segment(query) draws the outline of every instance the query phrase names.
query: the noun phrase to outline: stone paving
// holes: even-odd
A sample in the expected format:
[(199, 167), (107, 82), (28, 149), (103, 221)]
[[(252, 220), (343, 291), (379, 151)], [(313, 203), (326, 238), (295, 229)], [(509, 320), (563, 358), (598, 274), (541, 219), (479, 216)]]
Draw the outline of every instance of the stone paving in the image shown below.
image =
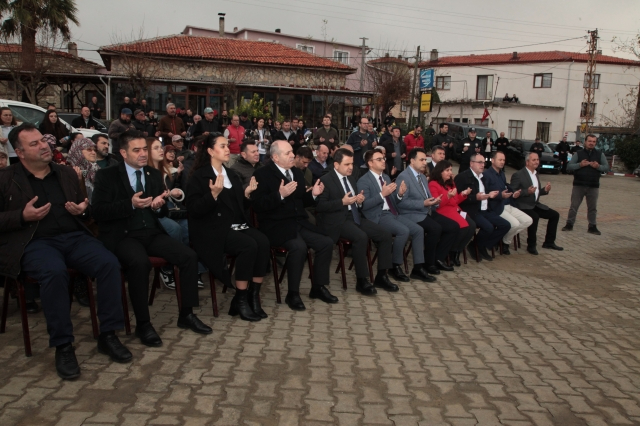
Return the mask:
[[(330, 287), (341, 303), (331, 306), (303, 297), (308, 311), (295, 313), (284, 305), (276, 305), (272, 281), (268, 281), (263, 300), (269, 319), (250, 324), (225, 315), (232, 294), (219, 295), (221, 317), (213, 319), (208, 291), (202, 289), (199, 316), (214, 328), (213, 336), (200, 336), (178, 328), (175, 294), (163, 289), (151, 310), (153, 321), (165, 343), (161, 348), (146, 348), (131, 336), (120, 335), (135, 356), (132, 364), (115, 364), (96, 351), (87, 309), (73, 306), (77, 353), (83, 373), (76, 381), (61, 381), (55, 373), (53, 351), (47, 347), (46, 327), (42, 314), (29, 316), (34, 356), (24, 357), (20, 325), (15, 303), (10, 304), (8, 332), (0, 337), (0, 425), (140, 425), (144, 424), (219, 425), (496, 425), (640, 425), (640, 223), (636, 220), (640, 206), (640, 182), (631, 178), (607, 177), (602, 180), (599, 219), (600, 237), (586, 234), (586, 205), (582, 206), (574, 232), (559, 232), (557, 243), (566, 248), (562, 253), (538, 248), (541, 254), (534, 258), (523, 249), (508, 256), (497, 256), (494, 262), (470, 263), (440, 276), (436, 284), (414, 282), (402, 285), (399, 293), (365, 297), (355, 292), (354, 273), (350, 272), (348, 291), (341, 290), (339, 274), (335, 274)], [(566, 217), (571, 187), (571, 176), (544, 176), (554, 187), (545, 201)]]

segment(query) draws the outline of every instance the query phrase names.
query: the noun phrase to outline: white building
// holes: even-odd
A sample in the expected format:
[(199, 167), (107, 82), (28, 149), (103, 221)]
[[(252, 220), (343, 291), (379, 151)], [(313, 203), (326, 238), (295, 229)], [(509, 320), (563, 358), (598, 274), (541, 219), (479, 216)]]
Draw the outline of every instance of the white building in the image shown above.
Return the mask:
[[(420, 68), (435, 68), (436, 87), (441, 103), (434, 104), (430, 118), (433, 122), (452, 121), (487, 125), (505, 134), (510, 139), (516, 138), (531, 139), (538, 137), (545, 141), (559, 141), (564, 134), (573, 141), (580, 126), (584, 107), (583, 102), (588, 56), (582, 53), (550, 51), (505, 54), (473, 55), (437, 58), (421, 63)], [(623, 113), (620, 103), (640, 81), (640, 62), (598, 54), (596, 62), (594, 126), (611, 126)], [(504, 93), (518, 97), (518, 102), (503, 102)], [(485, 108), (491, 113), (488, 121), (481, 122)]]

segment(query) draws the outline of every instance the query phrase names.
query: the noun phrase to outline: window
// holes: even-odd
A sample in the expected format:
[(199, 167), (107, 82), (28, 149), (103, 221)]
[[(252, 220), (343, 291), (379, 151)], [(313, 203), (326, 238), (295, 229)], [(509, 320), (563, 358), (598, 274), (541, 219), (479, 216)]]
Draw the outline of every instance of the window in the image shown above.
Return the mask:
[(549, 138), (551, 122), (537, 122), (537, 126), (536, 137), (541, 139), (541, 141), (545, 142), (549, 142)]
[(543, 73), (539, 74), (534, 74), (534, 80), (533, 87), (536, 88), (551, 88), (552, 82), (552, 73)]
[(314, 53), (315, 47), (310, 45), (300, 44), (296, 44), (296, 49), (309, 53)]
[[(592, 83), (591, 85), (593, 89), (598, 89), (599, 87), (600, 74), (594, 74), (593, 77)], [(589, 84), (588, 79), (589, 75), (585, 73), (584, 78), (583, 88), (587, 88)]]
[(483, 120), (480, 118), (475, 118), (474, 120), (474, 124), (481, 126), (488, 126), (489, 122), (488, 118), (484, 120)]
[(334, 60), (343, 64), (348, 65), (349, 65), (349, 52), (346, 51), (334, 50)]
[(451, 84), (451, 76), (438, 76), (440, 77), (436, 77), (436, 89), (439, 90), (450, 90)]
[(477, 83), (476, 100), (487, 100), (492, 99), (493, 95), (493, 75), (478, 75), (477, 78)]
[(408, 105), (409, 101), (407, 101), (403, 100), (402, 102), (401, 100), (401, 111), (403, 112), (407, 112), (408, 108)]
[[(587, 115), (587, 103), (583, 102), (581, 104), (581, 108), (580, 117), (586, 117)], [(595, 115), (596, 107), (596, 103), (591, 103), (589, 109), (589, 115), (592, 119)]]
[(522, 139), (524, 121), (520, 120), (509, 120), (508, 133), (509, 131), (509, 139)]
[(36, 126), (40, 125), (44, 119), (45, 113), (41, 111), (34, 108), (25, 107), (21, 106), (9, 105), (11, 112), (18, 122), (23, 123), (30, 123)]

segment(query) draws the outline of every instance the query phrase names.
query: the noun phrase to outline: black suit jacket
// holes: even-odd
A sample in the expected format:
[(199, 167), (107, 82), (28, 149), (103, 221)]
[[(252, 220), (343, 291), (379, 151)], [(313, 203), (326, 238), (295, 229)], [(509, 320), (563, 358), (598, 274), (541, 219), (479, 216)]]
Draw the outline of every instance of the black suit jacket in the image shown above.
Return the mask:
[[(345, 194), (344, 186), (334, 169), (322, 177), (321, 181), (324, 185), (324, 192), (317, 198), (316, 217), (318, 226), (336, 243), (340, 236), (340, 227), (346, 220), (349, 210), (347, 206), (343, 205), (342, 200)], [(348, 180), (354, 192), (352, 195), (357, 195), (357, 187), (356, 178), (352, 173)], [(359, 207), (355, 203), (350, 206), (359, 210)], [(362, 221), (365, 218), (361, 216)]]
[[(383, 142), (381, 140), (380, 144), (385, 148), (386, 154), (386, 159), (387, 171), (389, 175), (394, 165), (395, 158), (391, 155), (396, 151), (394, 150), (393, 137)], [(406, 144), (401, 140), (399, 141), (400, 147), (400, 151), (401, 151), (400, 155), (406, 154)], [(402, 159), (401, 162), (404, 166), (406, 158)], [(399, 169), (396, 173), (400, 173), (403, 169)], [(393, 178), (395, 176), (390, 176)]]
[(463, 172), (458, 174), (454, 179), (454, 182), (459, 193), (471, 187), (471, 192), (464, 201), (459, 204), (460, 209), (466, 212), (471, 218), (475, 220), (475, 218), (479, 212), (481, 207), (481, 201), (476, 200), (476, 196), (479, 192), (479, 184), (471, 169), (468, 169)]
[(287, 241), (297, 237), (298, 225), (319, 233), (321, 231), (308, 221), (308, 216), (305, 208), (316, 204), (311, 191), (307, 192), (305, 186), (304, 174), (295, 166), (289, 170), (297, 184), (296, 190), (282, 201), (279, 190), (282, 181), (286, 181), (286, 177), (280, 171), (275, 163), (271, 162), (265, 166), (255, 171), (254, 175), (259, 187), (250, 195), (254, 210), (257, 214), (259, 230), (266, 235), (273, 246), (281, 246)]
[[(123, 162), (115, 166), (99, 170), (96, 175), (92, 200), (92, 210), (93, 216), (99, 227), (99, 238), (109, 250), (114, 251), (118, 243), (127, 236), (131, 219), (134, 213), (134, 209), (132, 205), (132, 199), (134, 192), (126, 172), (125, 163)], [(165, 191), (160, 170), (145, 165), (142, 170), (145, 176), (145, 191), (142, 197), (156, 197)], [(157, 217), (165, 217), (168, 211), (166, 203), (161, 209), (159, 213), (152, 211), (158, 229), (165, 232)]]
[(98, 124), (95, 119), (91, 116), (89, 118), (88, 123), (88, 127), (85, 123), (85, 119), (81, 116), (79, 116), (74, 119), (71, 123), (72, 126), (77, 129), (84, 128), (89, 128), (93, 127), (94, 129), (98, 129)]
[(241, 212), (236, 212), (235, 206), (231, 205), (225, 197), (219, 197), (217, 201), (212, 196), (209, 185), (211, 179), (215, 183), (216, 177), (211, 166), (206, 166), (194, 171), (189, 181), (185, 203), (188, 211), (189, 236), (190, 242), (201, 260), (209, 267), (217, 278), (226, 285), (230, 287), (231, 278), (228, 270), (224, 269), (224, 245), (229, 232), (238, 232), (230, 230), (235, 216), (239, 213), (244, 219), (245, 223), (250, 223), (246, 210), (249, 206), (248, 200), (244, 196), (243, 184), (237, 173), (230, 169), (225, 167), (227, 174), (232, 185), (231, 191), (236, 198)]

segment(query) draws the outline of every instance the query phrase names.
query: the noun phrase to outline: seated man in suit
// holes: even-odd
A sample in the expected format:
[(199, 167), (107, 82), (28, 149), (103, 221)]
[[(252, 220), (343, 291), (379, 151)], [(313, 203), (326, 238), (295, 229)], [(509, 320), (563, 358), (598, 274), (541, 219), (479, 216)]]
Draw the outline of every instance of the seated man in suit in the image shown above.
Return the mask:
[[(353, 152), (345, 148), (336, 150), (334, 158), (334, 168), (320, 180), (324, 185), (324, 191), (318, 198), (318, 204), (316, 208), (318, 226), (326, 232), (335, 244), (341, 237), (352, 241), (352, 254), (355, 265), (357, 281), (356, 290), (366, 295), (372, 295), (377, 293), (375, 287), (394, 292), (399, 290), (398, 286), (390, 281), (386, 271), (392, 267), (391, 255), (393, 242), (391, 233), (379, 225), (361, 216), (359, 209), (365, 198), (362, 191), (359, 194), (355, 191), (357, 187), (355, 178), (351, 176), (353, 171)], [(372, 285), (369, 281), (369, 272), (366, 254), (370, 237), (378, 246), (378, 272)]]
[(120, 266), (117, 260), (92, 234), (83, 222), (88, 219), (87, 210), (89, 203), (80, 187), (78, 177), (73, 168), (53, 163), (51, 150), (47, 141), (34, 125), (25, 122), (12, 130), (8, 138), (20, 162), (0, 170), (0, 238), (4, 241), (0, 245), (0, 273), (14, 279), (22, 273), (39, 282), (41, 299), (49, 337), (49, 345), (56, 348), (55, 365), (58, 375), (63, 379), (73, 379), (81, 374), (72, 344), (74, 340), (73, 327), (70, 315), (69, 282), (68, 267), (97, 279), (98, 317), (100, 321), (100, 333), (97, 344), (99, 352), (109, 355), (116, 362), (130, 362), (132, 355), (116, 336), (115, 331), (123, 328), (124, 322), (121, 300)]
[(137, 131), (126, 131), (119, 138), (120, 153), (125, 160), (120, 165), (99, 170), (96, 176), (92, 202), (93, 215), (99, 227), (99, 239), (118, 257), (128, 283), (129, 294), (137, 322), (135, 333), (144, 345), (155, 347), (162, 346), (162, 341), (151, 323), (148, 305), (149, 277), (152, 267), (148, 257), (159, 257), (180, 268), (181, 304), (177, 326), (202, 334), (209, 334), (213, 331), (193, 313), (193, 308), (199, 305), (197, 285), (198, 281), (198, 258), (193, 250), (170, 237), (159, 222), (158, 215), (167, 215), (165, 199), (167, 195), (160, 171), (147, 165), (149, 155), (145, 138)]
[(409, 153), (409, 167), (398, 176), (395, 183), (400, 185), (405, 184), (408, 191), (398, 203), (400, 215), (420, 225), (426, 234), (424, 242), (424, 254), (427, 273), (434, 275), (439, 275), (441, 270), (448, 271), (453, 271), (453, 267), (446, 265), (445, 260), (458, 236), (460, 227), (455, 221), (438, 214), (434, 207), (439, 203), (441, 197), (435, 198), (430, 193), (425, 173), (427, 166), (427, 158), (425, 150), (421, 148), (416, 148)]
[(445, 150), (442, 146), (438, 145), (437, 145), (432, 148), (431, 153), (431, 160), (428, 164), (428, 168), (429, 172), (433, 171), (437, 163), (445, 159)]
[(540, 196), (547, 195), (551, 189), (551, 184), (549, 183), (544, 187), (542, 187), (536, 171), (539, 165), (539, 157), (537, 153), (533, 152), (528, 152), (525, 158), (525, 168), (514, 173), (511, 178), (511, 186), (514, 191), (521, 191), (522, 195), (516, 200), (514, 200), (520, 210), (531, 217), (533, 223), (528, 228), (527, 251), (534, 255), (538, 255), (536, 247), (536, 236), (539, 219), (548, 219), (545, 240), (541, 247), (560, 251), (564, 249), (556, 245), (555, 242), (559, 217), (558, 212), (539, 202)]
[(424, 232), (423, 228), (407, 218), (398, 214), (397, 200), (402, 199), (408, 189), (404, 181), (398, 188), (384, 172), (385, 168), (385, 156), (378, 150), (370, 150), (365, 153), (364, 159), (370, 170), (357, 181), (357, 189), (362, 192), (365, 197), (362, 208), (362, 214), (369, 220), (380, 225), (391, 232), (395, 236), (392, 257), (393, 266), (389, 273), (395, 280), (407, 282), (409, 281), (402, 269), (404, 250), (407, 240), (411, 235), (414, 266), (410, 277), (429, 282), (435, 281), (435, 278), (429, 275), (424, 268)]
[(312, 174), (313, 178), (313, 182), (315, 182), (331, 169), (331, 164), (332, 162), (329, 158), (331, 148), (328, 143), (321, 143), (316, 150), (316, 158), (311, 161), (308, 167)]
[[(480, 256), (487, 261), (493, 261), (492, 257), (486, 249), (496, 246), (499, 242), (510, 229), (510, 225), (508, 221), (500, 217), (499, 214), (492, 210), (488, 200), (498, 197), (499, 191), (493, 191), (486, 194), (485, 181), (483, 175), (485, 162), (484, 157), (481, 153), (475, 153), (470, 158), (470, 168), (456, 176), (454, 179), (458, 193), (470, 188), (472, 189), (466, 200), (459, 204), (459, 207), (468, 214), (480, 229), (476, 237), (476, 242)], [(469, 245), (468, 250), (473, 258), (475, 254)]]
[(313, 286), (309, 294), (310, 299), (319, 299), (326, 303), (338, 303), (338, 298), (332, 295), (326, 287), (330, 280), (329, 274), (334, 242), (314, 225), (309, 222), (305, 208), (316, 204), (316, 199), (325, 189), (318, 180), (310, 190), (306, 190), (304, 176), (301, 170), (294, 166), (294, 158), (293, 147), (286, 140), (273, 141), (270, 149), (271, 161), (264, 167), (256, 171), (254, 175), (259, 186), (251, 195), (254, 210), (258, 217), (258, 227), (268, 238), (271, 245), (285, 248), (287, 252), (286, 266), (287, 270), (288, 290), (285, 301), (291, 309), (300, 311), (306, 309), (299, 293), (300, 283), (304, 266), (307, 260), (308, 248), (312, 248), (315, 254), (313, 266)]

